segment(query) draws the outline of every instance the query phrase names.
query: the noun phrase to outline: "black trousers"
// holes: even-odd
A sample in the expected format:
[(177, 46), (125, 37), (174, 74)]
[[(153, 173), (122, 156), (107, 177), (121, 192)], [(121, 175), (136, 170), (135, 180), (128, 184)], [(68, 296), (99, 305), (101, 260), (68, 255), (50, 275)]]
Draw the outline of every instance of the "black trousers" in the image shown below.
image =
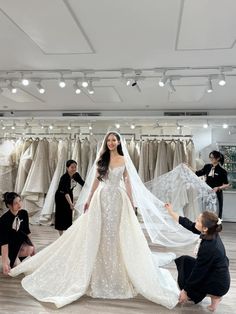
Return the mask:
[(222, 218), (223, 210), (223, 194), (222, 190), (220, 191), (219, 191), (216, 193), (218, 201), (219, 214), (218, 212), (219, 219), (220, 218)]

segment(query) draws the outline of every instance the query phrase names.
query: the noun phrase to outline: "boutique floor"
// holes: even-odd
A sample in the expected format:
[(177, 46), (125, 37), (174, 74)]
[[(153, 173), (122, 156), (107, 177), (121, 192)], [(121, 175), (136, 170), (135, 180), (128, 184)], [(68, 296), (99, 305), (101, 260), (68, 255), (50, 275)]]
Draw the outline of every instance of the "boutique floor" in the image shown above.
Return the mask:
[[(0, 314), (15, 313), (29, 314), (32, 313), (36, 314), (51, 313), (66, 314), (70, 313), (89, 314), (116, 314), (120, 313), (131, 314), (157, 314), (175, 313), (177, 314), (210, 313), (206, 307), (210, 304), (210, 299), (206, 298), (198, 305), (187, 304), (183, 305), (178, 305), (173, 310), (169, 310), (161, 306), (151, 302), (138, 295), (135, 299), (123, 300), (113, 300), (93, 299), (89, 297), (84, 297), (73, 303), (58, 310), (54, 305), (47, 303), (40, 303), (27, 293), (21, 286), (20, 282), (23, 277), (11, 278), (3, 275), (0, 269)], [(216, 313), (225, 314), (229, 314), (236, 313), (236, 305), (235, 301), (236, 289), (236, 223), (228, 223), (224, 222), (223, 229), (221, 236), (226, 247), (227, 253), (230, 260), (231, 282), (231, 288), (227, 295), (225, 296), (217, 309)], [(59, 236), (53, 227), (37, 226), (31, 226), (32, 238), (38, 251), (52, 242)], [(178, 255), (186, 254), (192, 255), (193, 246), (189, 246), (184, 248), (170, 249)], [(175, 278), (177, 275), (174, 262), (167, 266)], [(150, 244), (152, 251), (167, 251), (166, 249)]]

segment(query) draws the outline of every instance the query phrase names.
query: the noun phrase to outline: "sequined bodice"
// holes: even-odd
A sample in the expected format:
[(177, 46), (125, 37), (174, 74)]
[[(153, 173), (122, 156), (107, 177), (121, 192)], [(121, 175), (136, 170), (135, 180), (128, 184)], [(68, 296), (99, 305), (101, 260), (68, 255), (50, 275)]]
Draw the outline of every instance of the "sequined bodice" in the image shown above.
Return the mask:
[(120, 184), (120, 180), (122, 179), (125, 167), (125, 165), (124, 165), (117, 167), (113, 168), (113, 169), (109, 167), (109, 170), (107, 178), (105, 181), (105, 185), (112, 186), (110, 185), (114, 186), (114, 185), (118, 187)]

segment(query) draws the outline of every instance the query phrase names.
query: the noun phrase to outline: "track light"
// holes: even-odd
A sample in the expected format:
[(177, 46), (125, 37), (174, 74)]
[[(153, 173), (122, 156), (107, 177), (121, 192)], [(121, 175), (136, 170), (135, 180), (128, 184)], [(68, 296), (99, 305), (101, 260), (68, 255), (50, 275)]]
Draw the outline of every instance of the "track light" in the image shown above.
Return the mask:
[(179, 130), (181, 129), (181, 127), (177, 122), (176, 124), (176, 129)]
[(224, 73), (221, 72), (219, 76), (219, 82), (217, 83), (221, 86), (224, 86), (226, 83), (225, 77)]
[(49, 129), (52, 130), (53, 129), (53, 125), (51, 125), (53, 124), (49, 125)]
[(92, 126), (91, 123), (88, 127), (90, 131), (94, 128)]
[(94, 95), (94, 89), (92, 83), (92, 81), (89, 81), (88, 88), (87, 86), (88, 92), (88, 93), (92, 95), (93, 93)]
[(203, 126), (203, 128), (207, 129), (209, 126), (209, 124), (208, 123), (204, 123)]
[(228, 124), (224, 123), (222, 126), (222, 128), (227, 129), (228, 128)]
[(126, 84), (128, 86), (132, 85), (131, 84), (131, 79), (129, 79), (131, 78), (127, 79)]
[(86, 80), (86, 76), (84, 76), (84, 78), (82, 82), (82, 86), (85, 88), (87, 88), (89, 84), (87, 78)]
[(14, 130), (16, 126), (15, 121), (11, 127), (12, 130)]
[(131, 129), (135, 129), (136, 125), (135, 127), (135, 124), (131, 124), (130, 127)]
[(81, 90), (78, 85), (78, 82), (75, 82), (73, 85), (74, 89), (76, 94), (80, 94), (81, 92)]
[(165, 73), (164, 71), (163, 75), (159, 81), (159, 85), (160, 87), (164, 87), (168, 79), (168, 78)]
[(73, 129), (72, 128), (70, 124), (69, 124), (67, 128), (69, 130)]
[(27, 86), (29, 85), (29, 79), (24, 78), (23, 77), (21, 81), (22, 85)]
[(61, 77), (59, 81), (59, 84), (60, 88), (64, 88), (66, 85), (66, 83), (63, 77)]
[(172, 82), (172, 79), (170, 79), (169, 82), (168, 87), (169, 85), (169, 90), (171, 93), (176, 92), (176, 90)]
[(115, 126), (118, 130), (120, 128), (120, 124), (118, 123), (116, 123)]
[(25, 122), (24, 129), (28, 129), (30, 127), (28, 122)]
[(139, 85), (137, 80), (133, 80), (133, 84), (132, 82), (131, 86), (136, 88), (137, 90), (137, 91), (141, 92), (141, 89)]
[(38, 92), (41, 94), (44, 94), (45, 92), (45, 88), (41, 85), (40, 81), (37, 85)]
[(210, 78), (208, 80), (207, 89), (207, 93), (211, 93), (213, 91), (212, 82)]
[(17, 92), (17, 88), (13, 86), (12, 82), (10, 82), (10, 85), (9, 83), (8, 88), (11, 92), (11, 93), (16, 94)]

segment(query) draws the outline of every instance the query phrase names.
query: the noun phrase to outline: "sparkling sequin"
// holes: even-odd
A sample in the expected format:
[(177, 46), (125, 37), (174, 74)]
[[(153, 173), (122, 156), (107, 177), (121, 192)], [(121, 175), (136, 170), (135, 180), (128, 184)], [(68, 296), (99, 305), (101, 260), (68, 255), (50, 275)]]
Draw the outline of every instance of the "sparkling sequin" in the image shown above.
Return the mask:
[(121, 179), (123, 178), (124, 166), (120, 167), (117, 167), (109, 171), (108, 177), (101, 192), (101, 214), (102, 220), (100, 244), (90, 284), (89, 294), (94, 297), (105, 298), (127, 298), (132, 297), (136, 294), (127, 274), (122, 257), (120, 246), (119, 231), (122, 206), (122, 198), (119, 187)]

